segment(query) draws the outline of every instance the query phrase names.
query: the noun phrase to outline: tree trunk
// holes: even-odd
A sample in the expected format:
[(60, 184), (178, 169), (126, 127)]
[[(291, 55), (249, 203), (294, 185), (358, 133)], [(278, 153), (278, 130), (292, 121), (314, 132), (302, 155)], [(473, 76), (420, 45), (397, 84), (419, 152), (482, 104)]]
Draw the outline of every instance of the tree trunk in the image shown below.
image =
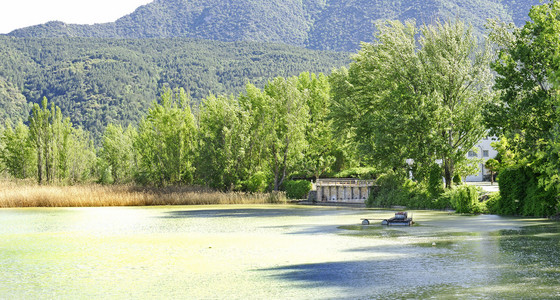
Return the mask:
[(453, 184), (453, 177), (454, 169), (453, 162), (449, 159), (445, 159), (444, 162), (444, 172), (445, 182), (445, 186), (447, 189), (452, 188)]
[(38, 181), (39, 185), (41, 185), (43, 180), (42, 173), (43, 173), (42, 166), (42, 149), (39, 147), (38, 146), (37, 153), (37, 169)]

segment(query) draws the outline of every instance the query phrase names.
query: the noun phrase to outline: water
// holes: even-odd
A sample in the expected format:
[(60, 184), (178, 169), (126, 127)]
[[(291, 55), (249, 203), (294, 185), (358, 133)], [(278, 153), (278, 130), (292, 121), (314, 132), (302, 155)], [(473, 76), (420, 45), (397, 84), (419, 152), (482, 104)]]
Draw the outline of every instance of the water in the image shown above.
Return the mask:
[(456, 216), (441, 212), (414, 211), (413, 215), (418, 225), (411, 227), (360, 226), (360, 218), (381, 219), (391, 217), (393, 211), (301, 206), (214, 206), (78, 208), (0, 209), (0, 299), (90, 299), (94, 298), (223, 299), (362, 299), (410, 298), (415, 299), (437, 298), (502, 299), (506, 298), (541, 299), (560, 298), (560, 226), (556, 223), (541, 219), (506, 218), (494, 216)]

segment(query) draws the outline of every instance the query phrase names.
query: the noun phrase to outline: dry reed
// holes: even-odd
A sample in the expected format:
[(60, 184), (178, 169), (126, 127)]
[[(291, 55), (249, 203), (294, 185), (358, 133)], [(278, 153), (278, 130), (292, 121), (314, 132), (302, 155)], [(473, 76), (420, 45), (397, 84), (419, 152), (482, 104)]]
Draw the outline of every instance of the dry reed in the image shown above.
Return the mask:
[(282, 193), (269, 193), (255, 194), (236, 192), (221, 192), (195, 187), (146, 188), (130, 185), (121, 185), (109, 186), (94, 184), (70, 186), (42, 185), (32, 184), (28, 182), (0, 181), (0, 208), (17, 207), (90, 207), (113, 206), (143, 206), (166, 205), (199, 205), (222, 204), (249, 204), (286, 203), (286, 196)]

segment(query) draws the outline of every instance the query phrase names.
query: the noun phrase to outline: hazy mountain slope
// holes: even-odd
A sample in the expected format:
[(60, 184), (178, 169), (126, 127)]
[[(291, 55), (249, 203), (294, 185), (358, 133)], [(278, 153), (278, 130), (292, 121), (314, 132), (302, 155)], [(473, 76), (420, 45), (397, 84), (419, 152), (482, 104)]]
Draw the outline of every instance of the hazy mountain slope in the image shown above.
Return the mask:
[(316, 49), (330, 49), (340, 51), (355, 51), (361, 41), (371, 41), (375, 28), (374, 22), (385, 19), (415, 19), (421, 23), (429, 23), (439, 19), (459, 19), (472, 24), (478, 32), (483, 32), (487, 18), (497, 18), (520, 25), (528, 20), (527, 14), (532, 4), (539, 4), (540, 0), (290, 0), (157, 0), (141, 7), (112, 23), (89, 25), (76, 25), (53, 22), (12, 31), (9, 35), (21, 37), (101, 37), (124, 38), (189, 37), (223, 41), (244, 41), (277, 42)]

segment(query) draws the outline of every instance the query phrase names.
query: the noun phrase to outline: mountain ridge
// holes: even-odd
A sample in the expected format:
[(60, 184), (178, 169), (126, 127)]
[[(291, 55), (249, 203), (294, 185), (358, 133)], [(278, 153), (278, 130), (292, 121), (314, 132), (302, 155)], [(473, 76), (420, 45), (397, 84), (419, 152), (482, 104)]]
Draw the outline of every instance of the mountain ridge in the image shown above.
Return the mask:
[(17, 37), (87, 37), (110, 38), (158, 38), (179, 37), (196, 38), (221, 41), (248, 41), (281, 43), (318, 50), (353, 51), (359, 48), (359, 42), (372, 42), (376, 22), (386, 19), (415, 19), (421, 23), (429, 23), (441, 19), (460, 19), (472, 24), (477, 32), (483, 32), (487, 18), (498, 18), (506, 22), (512, 22), (519, 26), (528, 20), (528, 13), (531, 6), (540, 3), (540, 0), (347, 0), (271, 0), (267, 1), (249, 0), (157, 0), (139, 7), (135, 11), (112, 22), (89, 25), (69, 24), (56, 21), (14, 30), (7, 35)]

